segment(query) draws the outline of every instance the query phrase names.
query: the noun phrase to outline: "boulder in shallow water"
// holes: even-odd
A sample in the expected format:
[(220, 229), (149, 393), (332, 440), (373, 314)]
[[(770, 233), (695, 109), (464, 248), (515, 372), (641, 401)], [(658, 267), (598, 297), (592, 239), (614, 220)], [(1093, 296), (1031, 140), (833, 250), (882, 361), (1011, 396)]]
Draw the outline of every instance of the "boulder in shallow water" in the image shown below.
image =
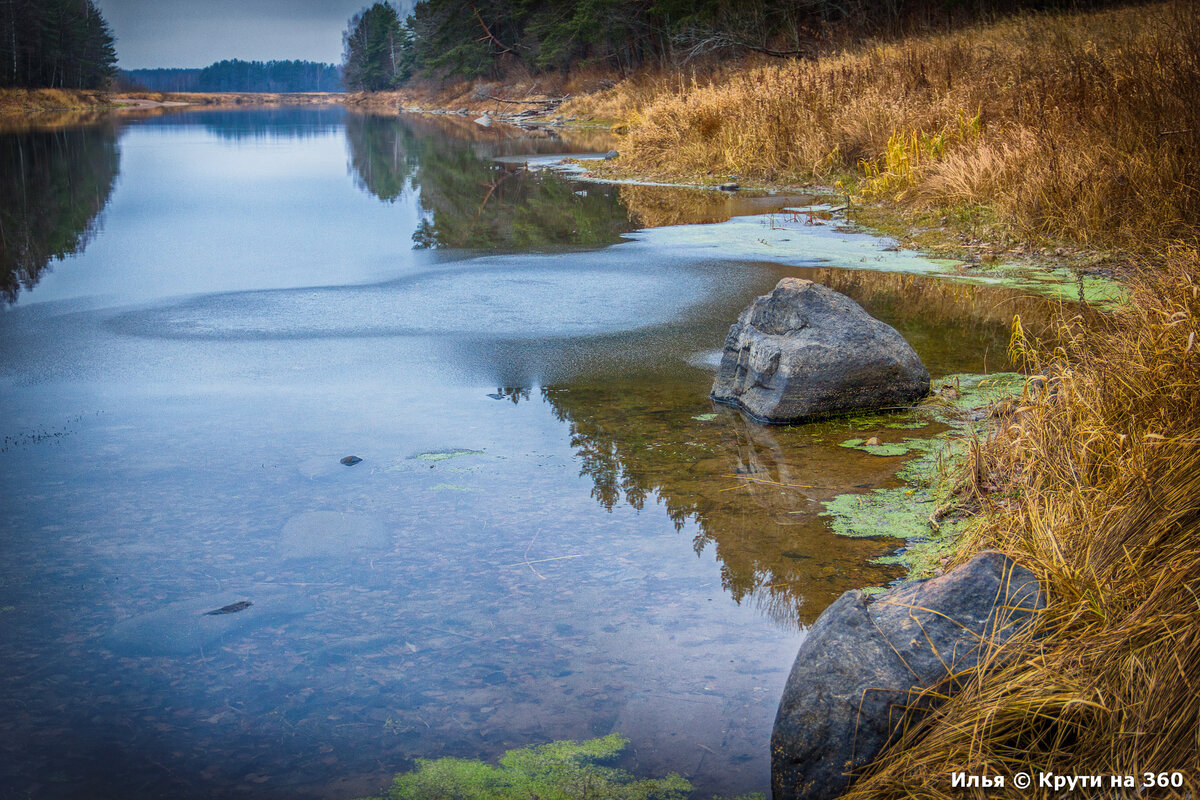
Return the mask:
[(762, 423), (786, 423), (839, 414), (909, 405), (929, 393), (930, 375), (913, 349), (895, 329), (872, 317), (850, 298), (819, 284), (799, 278), (783, 278), (772, 292), (758, 298), (741, 314), (727, 336), (712, 393), (714, 401), (740, 407)]
[(982, 651), (999, 647), (1030, 622), (1034, 611), (1045, 606), (1035, 575), (1000, 553), (989, 550), (943, 576), (925, 582), (904, 584), (870, 600), (859, 590), (848, 591), (818, 617), (798, 652), (778, 709), (771, 740), (773, 799), (778, 800), (821, 800), (842, 795), (851, 781), (848, 772), (862, 767), (874, 759), (906, 719), (913, 720), (931, 707), (929, 698), (915, 699), (920, 690), (939, 685), (952, 692), (955, 687), (951, 676), (976, 668)]
[(279, 624), (311, 610), (312, 602), (297, 595), (287, 593), (273, 587), (253, 586), (242, 592), (225, 592), (167, 604), (155, 610), (116, 623), (107, 638), (106, 645), (115, 653), (125, 656), (153, 656), (186, 655), (206, 650), (214, 650), (266, 626)]

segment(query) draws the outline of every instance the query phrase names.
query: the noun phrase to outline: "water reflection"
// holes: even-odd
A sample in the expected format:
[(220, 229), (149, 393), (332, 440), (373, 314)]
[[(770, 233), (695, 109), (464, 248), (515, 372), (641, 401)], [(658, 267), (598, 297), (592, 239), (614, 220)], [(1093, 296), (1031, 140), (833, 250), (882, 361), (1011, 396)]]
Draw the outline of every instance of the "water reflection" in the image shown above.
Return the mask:
[[(306, 115), (198, 113), (127, 128), (121, 186), (106, 214), (105, 235), (29, 294), (35, 299), (0, 315), (0, 485), (6, 486), (0, 523), (0, 786), (38, 797), (353, 797), (371, 794), (414, 757), (491, 757), (511, 747), (618, 731), (633, 738), (634, 771), (688, 773), (703, 793), (736, 794), (766, 788), (769, 725), (797, 642), (796, 628), (845, 588), (886, 581), (896, 573), (867, 563), (890, 543), (834, 538), (817, 514), (828, 495), (887, 483), (898, 461), (843, 449), (845, 424), (766, 429), (708, 401), (711, 355), (744, 305), (786, 275), (808, 276), (846, 292), (906, 333), (934, 373), (998, 366), (1013, 310), (1034, 314), (1009, 294), (894, 275), (807, 269), (745, 258), (725, 228), (666, 229), (601, 248), (634, 223), (722, 218), (728, 199), (709, 194), (683, 216), (663, 216), (677, 200), (641, 189), (611, 194), (493, 165), (496, 155), (593, 149), (557, 139), (519, 140), (461, 119), (368, 119), (332, 111)], [(830, 262), (853, 266), (882, 246), (858, 242), (850, 259), (830, 232), (818, 252)], [(807, 226), (784, 255), (815, 263)], [(230, 616), (196, 617), (243, 601), (254, 604)], [(112, 129), (100, 154), (116, 174)], [(485, 246), (522, 252), (479, 255), (454, 249)], [(347, 139), (325, 122), (345, 119)]]
[[(721, 566), (722, 586), (737, 603), (750, 599), (779, 626), (792, 627), (811, 622), (844, 588), (843, 575), (854, 572), (863, 583), (889, 580), (895, 573), (863, 566), (880, 550), (880, 544), (834, 537), (819, 514), (834, 495), (892, 485), (898, 458), (881, 458), (837, 445), (848, 438), (878, 436), (887, 442), (905, 435), (886, 426), (895, 418), (882, 417), (868, 423), (837, 420), (795, 427), (763, 426), (726, 407), (704, 408), (700, 402), (710, 385), (712, 373), (698, 370), (670, 381), (649, 375), (600, 383), (582, 382), (543, 389), (543, 397), (568, 426), (581, 473), (592, 481), (592, 497), (609, 512), (622, 503), (639, 510), (656, 501), (661, 503), (678, 530), (694, 529), (693, 548), (698, 554), (711, 545)], [(836, 269), (790, 270), (849, 295), (877, 317), (900, 329), (936, 375), (1007, 367), (1005, 351), (1013, 316), (1018, 313), (1032, 331), (1044, 327), (1050, 315), (1048, 303), (1016, 292), (982, 288), (907, 275)], [(922, 435), (930, 435), (943, 428), (930, 425)]]
[[(418, 193), (423, 216), (412, 238), (417, 248), (461, 248), (496, 251), (539, 250), (556, 246), (599, 246), (618, 242), (621, 234), (637, 228), (622, 204), (620, 192), (611, 186), (582, 186), (552, 173), (506, 169), (492, 159), (515, 150), (510, 134), (479, 127), (465, 128), (454, 118), (429, 119), (350, 115), (346, 121), (346, 135), (350, 152), (350, 163), (358, 186), (381, 200), (392, 203), (407, 191)], [(542, 138), (534, 149), (546, 152), (563, 152), (572, 142)], [(462, 140), (445, 135), (446, 128), (476, 135), (471, 147), (464, 147)]]
[(739, 604), (750, 599), (778, 625), (793, 630), (809, 622), (845, 588), (843, 576), (850, 571), (867, 583), (888, 581), (896, 572), (871, 568), (866, 562), (883, 551), (878, 542), (836, 539), (818, 515), (821, 500), (856, 487), (876, 487), (889, 480), (896, 466), (895, 459), (873, 459), (837, 446), (838, 436), (816, 437), (809, 430), (798, 428), (769, 429), (748, 421), (735, 411), (699, 407), (695, 392), (670, 385), (631, 395), (633, 384), (546, 389), (543, 396), (569, 428), (581, 474), (593, 480), (592, 497), (610, 512), (623, 503), (639, 510), (660, 503), (678, 531), (693, 530), (692, 546), (697, 555), (711, 545), (719, 564), (723, 589)]
[(723, 222), (734, 216), (760, 214), (778, 211), (787, 206), (805, 206), (813, 203), (816, 198), (810, 194), (795, 194), (787, 195), (746, 192), (730, 192), (687, 188), (622, 184), (620, 188), (620, 197), (631, 218), (637, 221), (639, 227), (657, 227), (684, 224), (697, 224)]
[(200, 127), (223, 140), (230, 141), (276, 138), (299, 139), (325, 136), (341, 131), (346, 113), (340, 105), (314, 106), (267, 108), (257, 108), (249, 112), (241, 110), (216, 110), (184, 109), (147, 118), (140, 123), (148, 127), (177, 129)]
[(120, 168), (116, 125), (110, 122), (92, 126), (23, 131), (0, 134), (0, 289), (9, 303), (14, 303), (22, 287), (30, 290), (52, 263), (82, 251), (96, 233), (99, 215), (109, 200)]
[(411, 129), (397, 124), (387, 124), (389, 120), (379, 117), (350, 114), (346, 120), (345, 131), (350, 157), (350, 164), (356, 184), (359, 188), (386, 202), (392, 202), (411, 189), (409, 182), (417, 165), (417, 140)]

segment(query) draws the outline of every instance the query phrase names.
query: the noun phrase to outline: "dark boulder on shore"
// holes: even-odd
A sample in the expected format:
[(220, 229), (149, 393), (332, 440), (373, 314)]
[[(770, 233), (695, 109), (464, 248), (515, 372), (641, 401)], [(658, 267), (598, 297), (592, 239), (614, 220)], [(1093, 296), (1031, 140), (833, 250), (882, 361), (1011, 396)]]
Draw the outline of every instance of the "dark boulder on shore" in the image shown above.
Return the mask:
[(712, 392), (714, 401), (738, 407), (765, 423), (786, 423), (846, 413), (908, 405), (927, 395), (931, 376), (913, 349), (895, 329), (872, 317), (849, 297), (802, 278), (783, 278), (771, 293), (757, 298), (730, 329)]
[(773, 800), (821, 800), (842, 795), (851, 781), (849, 773), (871, 762), (903, 724), (912, 722), (932, 707), (932, 699), (916, 697), (925, 688), (954, 691), (956, 676), (977, 667), (983, 650), (993, 651), (1032, 621), (1033, 612), (1045, 605), (1036, 576), (999, 552), (987, 551), (941, 577), (919, 583), (907, 583), (869, 599), (859, 590), (847, 591), (815, 621), (797, 655), (778, 709), (771, 740)]

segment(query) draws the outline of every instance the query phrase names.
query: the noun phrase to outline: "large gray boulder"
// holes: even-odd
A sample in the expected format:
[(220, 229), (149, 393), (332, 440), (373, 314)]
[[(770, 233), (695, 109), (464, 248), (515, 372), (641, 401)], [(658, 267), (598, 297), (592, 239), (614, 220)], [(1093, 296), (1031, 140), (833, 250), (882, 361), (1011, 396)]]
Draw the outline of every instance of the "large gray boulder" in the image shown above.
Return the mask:
[(908, 405), (927, 395), (931, 376), (913, 349), (895, 329), (872, 317), (850, 298), (819, 284), (799, 278), (783, 278), (771, 293), (757, 298), (740, 316), (729, 332), (712, 392), (714, 401), (739, 407), (763, 423), (785, 423), (851, 412)]
[(904, 584), (869, 600), (860, 590), (847, 591), (815, 621), (798, 653), (777, 712), (771, 742), (773, 800), (828, 799), (843, 794), (851, 780), (847, 773), (871, 762), (902, 724), (913, 721), (932, 707), (932, 699), (915, 697), (923, 689), (939, 685), (952, 692), (959, 674), (977, 667), (982, 650), (997, 648), (1030, 622), (1034, 611), (1045, 606), (1035, 575), (998, 552), (987, 551), (946, 575), (923, 582)]

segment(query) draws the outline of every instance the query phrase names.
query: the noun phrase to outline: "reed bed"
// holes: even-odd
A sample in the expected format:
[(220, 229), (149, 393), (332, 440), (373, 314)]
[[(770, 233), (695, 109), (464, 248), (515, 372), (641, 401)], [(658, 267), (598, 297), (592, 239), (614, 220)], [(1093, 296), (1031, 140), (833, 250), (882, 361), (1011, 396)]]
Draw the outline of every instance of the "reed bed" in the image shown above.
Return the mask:
[[(953, 773), (1013, 777), (1016, 773), (1102, 776), (1102, 785), (1084, 796), (1195, 797), (1200, 783), (1200, 261), (1196, 246), (1180, 244), (1144, 262), (1132, 283), (1133, 301), (1111, 315), (1063, 318), (1053, 349), (1030, 341), (1018, 325), (1013, 350), (1034, 377), (1017, 411), (991, 440), (976, 449), (961, 490), (982, 506), (981, 522), (960, 554), (961, 560), (983, 547), (1005, 550), (1038, 573), (1051, 602), (1029, 635), (986, 660), (964, 690), (904, 736), (849, 793), (850, 798), (963, 797), (967, 792), (950, 784)], [(1133, 776), (1140, 787), (1149, 773), (1177, 773), (1179, 785), (1134, 789), (1110, 786), (1110, 775)], [(1036, 785), (1029, 792), (978, 789), (976, 796), (1056, 796), (1056, 791)]]
[(621, 149), (620, 167), (631, 173), (655, 177), (787, 183), (834, 182), (868, 200), (886, 200), (914, 207), (981, 207), (1025, 237), (1129, 248), (1189, 234), (1200, 213), (1200, 13), (1193, 2), (1167, 2), (1086, 13), (1030, 13), (958, 32), (863, 45), (817, 59), (722, 70), (705, 77), (630, 80), (590, 99), (576, 110), (623, 114), (629, 131)]

